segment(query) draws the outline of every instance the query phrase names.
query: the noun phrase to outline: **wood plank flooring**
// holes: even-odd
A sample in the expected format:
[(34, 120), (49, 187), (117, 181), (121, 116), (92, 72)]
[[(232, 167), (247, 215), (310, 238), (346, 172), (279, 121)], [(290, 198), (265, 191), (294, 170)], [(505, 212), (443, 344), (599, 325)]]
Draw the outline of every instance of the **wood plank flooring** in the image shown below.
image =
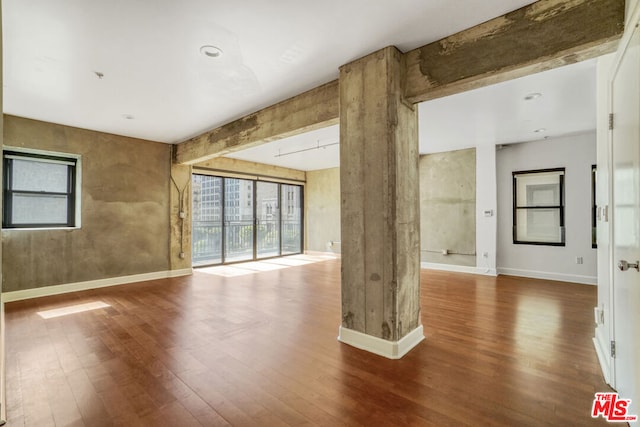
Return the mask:
[[(336, 340), (340, 318), (340, 260), (234, 277), (223, 277), (197, 272), (191, 277), (153, 281), (6, 304), (7, 400), (8, 426), (269, 426), (338, 425), (395, 426), (411, 425), (536, 426), (607, 425), (603, 419), (591, 419), (590, 411), (595, 392), (611, 390), (603, 382), (592, 343), (596, 287), (502, 276), (497, 278), (423, 270), (421, 301), (426, 340), (399, 361), (391, 361), (342, 344)], [(102, 300), (110, 307), (44, 320), (36, 312)]]

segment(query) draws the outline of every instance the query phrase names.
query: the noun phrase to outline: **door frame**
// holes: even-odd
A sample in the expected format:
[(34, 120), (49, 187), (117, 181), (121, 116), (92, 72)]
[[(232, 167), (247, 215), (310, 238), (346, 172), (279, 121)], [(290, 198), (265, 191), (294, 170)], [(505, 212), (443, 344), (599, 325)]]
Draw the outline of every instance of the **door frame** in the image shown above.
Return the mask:
[[(612, 343), (616, 342), (616, 302), (615, 298), (616, 294), (616, 282), (615, 237), (615, 229), (616, 225), (613, 220), (614, 216), (615, 203), (614, 198), (614, 138), (614, 126), (610, 125), (608, 130), (607, 151), (608, 157), (607, 161), (608, 165), (609, 216), (610, 220), (608, 221), (610, 241), (608, 255), (609, 267), (609, 295), (610, 309), (607, 318), (609, 321), (609, 332)], [(627, 21), (624, 34), (619, 44), (609, 76), (608, 81), (607, 111), (612, 115), (614, 103), (614, 81), (620, 69), (621, 64), (624, 57), (636, 31), (640, 31), (640, 3), (639, 1), (631, 12), (630, 17)], [(609, 353), (609, 374), (608, 383), (613, 389), (617, 389), (617, 382), (616, 359), (610, 351)]]

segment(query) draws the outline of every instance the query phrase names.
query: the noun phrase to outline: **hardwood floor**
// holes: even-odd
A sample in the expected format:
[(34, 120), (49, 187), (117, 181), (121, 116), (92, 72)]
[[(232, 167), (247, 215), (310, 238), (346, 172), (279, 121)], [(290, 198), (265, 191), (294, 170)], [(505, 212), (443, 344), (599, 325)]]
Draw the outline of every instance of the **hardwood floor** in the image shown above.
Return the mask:
[[(421, 304), (426, 339), (401, 360), (391, 361), (339, 343), (336, 338), (340, 321), (340, 260), (234, 277), (223, 277), (197, 272), (191, 277), (154, 281), (6, 304), (7, 402), (8, 426), (139, 426), (150, 425), (182, 426), (255, 425), (259, 426), (344, 425), (390, 426), (413, 425), (535, 426), (606, 425), (605, 420), (590, 418), (594, 392), (611, 390), (603, 382), (591, 340), (597, 288), (591, 286), (507, 277), (496, 278), (423, 270)], [(44, 320), (37, 312), (96, 301), (107, 303), (109, 307)]]

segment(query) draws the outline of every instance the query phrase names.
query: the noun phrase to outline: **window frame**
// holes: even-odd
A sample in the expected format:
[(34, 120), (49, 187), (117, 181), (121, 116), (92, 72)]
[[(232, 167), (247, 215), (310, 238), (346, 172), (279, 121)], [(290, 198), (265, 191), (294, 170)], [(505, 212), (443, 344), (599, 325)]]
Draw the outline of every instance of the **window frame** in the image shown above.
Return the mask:
[[(513, 200), (513, 225), (512, 230), (513, 244), (517, 244), (562, 247), (566, 246), (565, 205), (565, 184), (564, 186), (566, 172), (565, 167), (557, 168), (517, 171), (512, 172)], [(538, 210), (541, 209), (557, 209), (559, 214), (560, 241), (548, 241), (518, 240), (518, 223), (517, 219), (519, 210)], [(518, 188), (517, 177), (539, 174), (548, 174), (550, 173), (558, 173), (559, 177), (559, 205), (529, 206), (518, 206)]]
[[(3, 189), (2, 230), (36, 230), (59, 229), (81, 229), (81, 156), (75, 154), (55, 152), (17, 147), (4, 146), (2, 151), (3, 173)], [(67, 165), (67, 192), (62, 192), (16, 190), (12, 189), (12, 180), (13, 160), (19, 160), (35, 162), (63, 164)], [(63, 223), (16, 223), (12, 217), (12, 196), (15, 194), (63, 195), (67, 197), (67, 221)]]
[[(302, 254), (304, 250), (305, 223), (304, 219), (304, 195), (305, 183), (301, 181), (291, 180), (268, 176), (250, 175), (221, 171), (214, 169), (197, 167), (192, 172), (192, 181), (194, 176), (206, 176), (222, 179), (222, 201), (221, 206), (223, 223), (227, 223), (226, 215), (239, 215), (242, 207), (240, 193), (242, 185), (230, 183), (229, 179), (247, 180), (253, 182), (253, 190), (249, 190), (254, 200), (253, 207), (253, 249), (254, 253), (253, 258), (246, 260), (229, 260), (226, 251), (226, 243), (224, 228), (222, 230), (221, 254), (220, 261), (212, 262), (205, 260), (193, 263), (193, 267), (197, 268), (218, 265), (226, 265), (249, 261), (259, 261), (279, 257)], [(259, 218), (257, 214), (258, 210), (258, 187), (259, 183), (278, 184), (278, 205), (277, 214), (279, 242), (278, 255), (268, 256), (259, 256), (257, 242), (258, 234), (257, 229)], [(300, 204), (299, 229), (299, 244), (300, 250), (296, 252), (285, 250), (282, 228), (285, 214), (283, 206), (286, 197), (283, 189), (285, 185), (299, 187)], [(193, 194), (192, 186), (192, 212), (194, 220), (192, 226), (194, 226), (196, 214), (193, 205), (196, 198)], [(232, 189), (232, 194), (227, 193), (226, 188)], [(294, 201), (292, 192), (289, 200)], [(208, 222), (204, 220), (198, 222)]]

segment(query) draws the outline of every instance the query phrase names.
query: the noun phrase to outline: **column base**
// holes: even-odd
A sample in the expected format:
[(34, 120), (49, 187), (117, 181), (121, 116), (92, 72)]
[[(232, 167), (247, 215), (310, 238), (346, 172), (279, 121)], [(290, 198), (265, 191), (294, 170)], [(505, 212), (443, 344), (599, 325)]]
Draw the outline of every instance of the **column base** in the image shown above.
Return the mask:
[(420, 325), (398, 341), (390, 341), (369, 335), (340, 326), (338, 340), (341, 342), (366, 351), (391, 359), (400, 359), (424, 339), (423, 330), (423, 326)]

